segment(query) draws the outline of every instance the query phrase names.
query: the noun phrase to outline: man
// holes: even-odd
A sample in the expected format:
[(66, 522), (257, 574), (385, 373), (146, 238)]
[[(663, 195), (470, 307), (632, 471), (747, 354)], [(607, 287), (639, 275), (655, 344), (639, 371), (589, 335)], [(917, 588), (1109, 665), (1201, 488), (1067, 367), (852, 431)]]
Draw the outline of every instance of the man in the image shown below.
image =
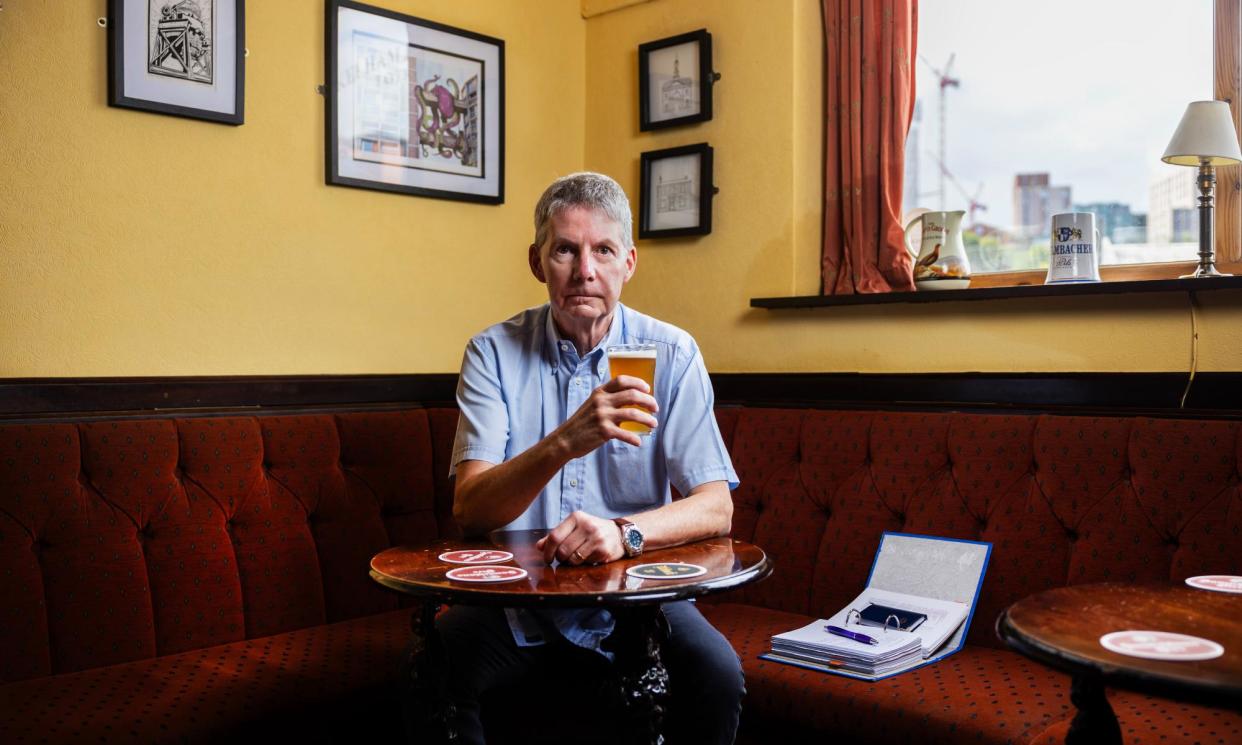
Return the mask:
[[(687, 333), (620, 305), (618, 298), (637, 267), (629, 204), (621, 187), (605, 175), (581, 173), (559, 179), (544, 192), (535, 209), (535, 240), (529, 249), (529, 269), (547, 287), (549, 302), (478, 333), (466, 346), (457, 395), (460, 414), (452, 461), (456, 478), (454, 516), (467, 535), (496, 529), (551, 529), (538, 545), (547, 561), (571, 565), (609, 562), (644, 551), (727, 534), (731, 526), (731, 490), (738, 482), (714, 420), (712, 389), (696, 344)], [(613, 618), (606, 610), (592, 609), (536, 612), (457, 606), (436, 621), (449, 667), (448, 695), (455, 708), (455, 727), (464, 742), (483, 742), (478, 699), (490, 689), (521, 682), (534, 671), (548, 672), (574, 686), (584, 672), (606, 672)], [(662, 653), (670, 675), (669, 740), (718, 743), (733, 742), (743, 690), (740, 663), (728, 643), (688, 601), (663, 605), (671, 631)], [(649, 343), (658, 347), (655, 391), (634, 376), (609, 379), (605, 347), (625, 343)], [(626, 421), (646, 423), (654, 430), (645, 438), (620, 427)], [(686, 498), (672, 502), (670, 481)]]

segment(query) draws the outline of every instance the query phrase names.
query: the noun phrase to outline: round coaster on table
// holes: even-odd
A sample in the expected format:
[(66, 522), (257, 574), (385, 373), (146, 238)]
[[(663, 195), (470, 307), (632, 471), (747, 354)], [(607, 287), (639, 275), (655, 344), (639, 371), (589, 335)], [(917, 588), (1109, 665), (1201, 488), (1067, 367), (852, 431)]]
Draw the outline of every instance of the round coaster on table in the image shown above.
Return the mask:
[(626, 571), (627, 575), (643, 579), (684, 579), (699, 576), (706, 573), (706, 569), (702, 566), (685, 563), (649, 563), (629, 567)]
[(513, 560), (513, 554), (507, 551), (495, 550), (456, 550), (446, 552), (439, 555), (439, 560), (456, 564), (493, 564)]
[(1190, 661), (1214, 659), (1223, 655), (1224, 649), (1219, 643), (1198, 637), (1170, 632), (1143, 630), (1128, 630), (1115, 632), (1102, 636), (1099, 641), (1102, 646), (1111, 651), (1128, 656), (1157, 660), (1174, 661)]
[(1203, 575), (1188, 578), (1184, 581), (1188, 586), (1198, 589), (1237, 594), (1242, 594), (1242, 576), (1228, 575)]
[(478, 583), (488, 583), (503, 582), (522, 579), (528, 576), (527, 571), (519, 567), (503, 566), (466, 566), (454, 568), (445, 573), (447, 578), (456, 581)]

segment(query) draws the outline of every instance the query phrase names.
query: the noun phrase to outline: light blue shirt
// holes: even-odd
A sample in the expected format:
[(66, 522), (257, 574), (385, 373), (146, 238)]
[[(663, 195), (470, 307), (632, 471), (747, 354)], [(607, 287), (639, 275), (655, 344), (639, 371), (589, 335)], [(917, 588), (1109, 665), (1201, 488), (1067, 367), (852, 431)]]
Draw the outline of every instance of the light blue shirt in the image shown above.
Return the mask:
[[(544, 488), (524, 512), (504, 529), (551, 529), (577, 509), (604, 518), (626, 516), (661, 506), (671, 501), (670, 483), (684, 495), (705, 482), (724, 481), (733, 489), (739, 483), (716, 423), (712, 386), (696, 343), (685, 331), (618, 304), (607, 336), (582, 358), (572, 342), (558, 337), (548, 304), (525, 311), (476, 335), (467, 343), (456, 394), (460, 411), (449, 476), (462, 460), (479, 460), (495, 464), (507, 461), (538, 443), (569, 417), (610, 377), (605, 349), (609, 345), (643, 343), (656, 345), (657, 359), (654, 394), (660, 408), (656, 416), (659, 425), (639, 448), (614, 439), (584, 456), (570, 460)], [(611, 616), (603, 611), (543, 612), (538, 614), (572, 642), (593, 649), (612, 631)], [(541, 643), (536, 625), (526, 613), (507, 612), (518, 645)]]

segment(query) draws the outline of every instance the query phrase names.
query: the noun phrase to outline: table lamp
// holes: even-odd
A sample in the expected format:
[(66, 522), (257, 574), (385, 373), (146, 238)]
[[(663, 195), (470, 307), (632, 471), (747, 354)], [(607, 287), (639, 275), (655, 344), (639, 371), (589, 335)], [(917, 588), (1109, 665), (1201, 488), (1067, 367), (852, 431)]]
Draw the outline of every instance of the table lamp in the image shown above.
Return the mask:
[(1212, 100), (1190, 103), (1162, 157), (1163, 161), (1175, 165), (1198, 166), (1199, 210), (1199, 265), (1193, 273), (1181, 278), (1232, 276), (1219, 272), (1215, 267), (1214, 248), (1213, 194), (1215, 183), (1215, 166), (1230, 165), (1242, 162), (1242, 155), (1228, 102)]

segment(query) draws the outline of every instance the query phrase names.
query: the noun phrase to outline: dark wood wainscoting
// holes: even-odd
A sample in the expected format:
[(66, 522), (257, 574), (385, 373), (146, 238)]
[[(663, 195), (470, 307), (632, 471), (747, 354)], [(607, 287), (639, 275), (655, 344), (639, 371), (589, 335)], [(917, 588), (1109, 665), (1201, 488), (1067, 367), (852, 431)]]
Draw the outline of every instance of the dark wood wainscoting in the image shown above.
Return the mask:
[[(1242, 416), (1242, 373), (1199, 373), (1189, 385), (1183, 373), (1003, 373), (871, 374), (821, 373), (722, 373), (712, 375), (718, 403), (766, 406), (810, 406), (836, 408), (1007, 410), (1152, 414), (1162, 416)], [(453, 405), (457, 374), (317, 375), (132, 378), (0, 378), (0, 419), (63, 417), (81, 413), (144, 414), (253, 410), (274, 411), (389, 406), (412, 402), (427, 405)]]

